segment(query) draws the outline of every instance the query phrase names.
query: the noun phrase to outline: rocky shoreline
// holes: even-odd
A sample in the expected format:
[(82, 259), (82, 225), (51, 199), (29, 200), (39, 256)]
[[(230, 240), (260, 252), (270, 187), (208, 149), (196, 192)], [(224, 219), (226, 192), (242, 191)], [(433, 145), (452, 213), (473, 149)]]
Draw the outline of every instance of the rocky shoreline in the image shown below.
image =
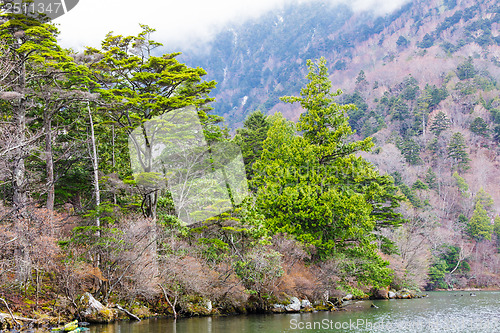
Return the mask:
[[(345, 306), (356, 300), (381, 299), (408, 299), (419, 298), (429, 296), (409, 289), (395, 290), (382, 289), (371, 291), (370, 295), (366, 294), (360, 297), (349, 294), (342, 297), (335, 297), (312, 301), (306, 298), (301, 298), (294, 296), (285, 296), (282, 301), (266, 305), (265, 307), (260, 307), (250, 304), (246, 307), (238, 309), (228, 309), (220, 310), (214, 307), (210, 300), (199, 298), (188, 303), (183, 310), (182, 317), (232, 315), (251, 313), (291, 313), (325, 311), (347, 311)], [(78, 309), (73, 318), (66, 318), (59, 316), (41, 315), (35, 312), (33, 318), (29, 318), (9, 313), (0, 313), (0, 332), (15, 332), (32, 331), (36, 327), (38, 332), (48, 332), (53, 328), (77, 318), (83, 324), (94, 323), (109, 323), (121, 320), (135, 320), (139, 321), (143, 319), (169, 316), (169, 314), (157, 314), (144, 305), (137, 304), (130, 309), (126, 309), (119, 305), (111, 303), (104, 305), (87, 292), (82, 295), (76, 304)]]

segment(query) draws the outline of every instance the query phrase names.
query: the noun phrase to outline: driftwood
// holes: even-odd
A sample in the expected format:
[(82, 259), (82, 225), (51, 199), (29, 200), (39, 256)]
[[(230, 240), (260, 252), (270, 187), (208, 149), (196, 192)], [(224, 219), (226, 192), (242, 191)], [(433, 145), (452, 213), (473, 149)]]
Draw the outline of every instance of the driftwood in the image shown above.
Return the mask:
[(116, 305), (113, 307), (125, 313), (131, 318), (138, 321), (141, 321), (141, 319), (129, 311), (123, 308), (119, 305)]
[(0, 318), (3, 318), (10, 317), (14, 320), (24, 321), (33, 322), (37, 320), (37, 319), (22, 317), (14, 315), (10, 316), (12, 315), (5, 313), (1, 313), (0, 311)]
[(20, 327), (21, 325), (16, 319), (6, 301), (4, 300), (6, 299), (0, 298), (0, 300), (4, 303), (6, 307), (9, 312), (10, 316), (15, 323), (16, 325)]
[(164, 296), (167, 302), (172, 309), (174, 317), (174, 321), (175, 320), (177, 319), (177, 313), (175, 309), (175, 308), (177, 301), (177, 297), (174, 297), (173, 305), (170, 300), (169, 300), (167, 291), (165, 289), (161, 284), (158, 284), (158, 285), (162, 290), (164, 294)]

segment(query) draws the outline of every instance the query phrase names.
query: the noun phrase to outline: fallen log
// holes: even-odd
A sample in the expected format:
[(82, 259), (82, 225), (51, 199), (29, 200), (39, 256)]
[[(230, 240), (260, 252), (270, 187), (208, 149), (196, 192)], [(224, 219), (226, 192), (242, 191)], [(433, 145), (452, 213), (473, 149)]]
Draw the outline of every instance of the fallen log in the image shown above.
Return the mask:
[(15, 323), (16, 325), (20, 327), (21, 326), (20, 324), (15, 318), (9, 306), (8, 307), (8, 303), (4, 300), (6, 299), (1, 298), (0, 299), (5, 305), (12, 319)]
[(129, 311), (123, 308), (119, 305), (116, 305), (113, 307), (125, 313), (131, 318), (137, 321), (141, 321), (141, 319)]
[(1, 313), (0, 311), (0, 318), (7, 318), (9, 317), (13, 319), (14, 320), (24, 321), (33, 322), (37, 320), (37, 319), (22, 317), (14, 315), (10, 316), (12, 315), (5, 313)]

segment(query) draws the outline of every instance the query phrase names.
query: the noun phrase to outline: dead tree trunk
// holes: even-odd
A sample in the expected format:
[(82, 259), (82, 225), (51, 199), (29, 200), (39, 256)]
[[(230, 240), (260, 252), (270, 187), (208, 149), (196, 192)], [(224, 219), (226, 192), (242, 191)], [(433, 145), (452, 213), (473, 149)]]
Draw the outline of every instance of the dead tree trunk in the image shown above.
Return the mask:
[(52, 142), (51, 119), (51, 115), (45, 112), (44, 119), (45, 148), (46, 173), (47, 195), (46, 207), (49, 211), (54, 209), (55, 194), (54, 173), (54, 166), (53, 155)]
[[(96, 218), (96, 225), (97, 229), (96, 236), (99, 238), (101, 234), (100, 231), (100, 225), (101, 227), (99, 214), (100, 198), (99, 178), (98, 165), (98, 159), (96, 147), (96, 142), (94, 130), (94, 125), (91, 111), (90, 107), (90, 103), (87, 102), (87, 105), (90, 122), (91, 142), (91, 149), (92, 149), (91, 153), (92, 157), (93, 172), (94, 180), (93, 178), (94, 188), (94, 194), (97, 213)], [(100, 257), (97, 253), (96, 263), (97, 268), (100, 264)]]
[(27, 217), (26, 208), (28, 199), (25, 160), (28, 154), (27, 150), (29, 149), (26, 144), (26, 98), (24, 94), (26, 86), (26, 77), (25, 60), (21, 55), (16, 66), (16, 70), (17, 74), (15, 90), (21, 95), (13, 104), (13, 110), (15, 145), (14, 162), (12, 173), (13, 204), (15, 209), (14, 222), (14, 227), (18, 240), (17, 245), (14, 251), (14, 257), (16, 268), (15, 275), (18, 282), (23, 283), (28, 280), (31, 272), (31, 263), (29, 251), (29, 242), (26, 236), (27, 226)]

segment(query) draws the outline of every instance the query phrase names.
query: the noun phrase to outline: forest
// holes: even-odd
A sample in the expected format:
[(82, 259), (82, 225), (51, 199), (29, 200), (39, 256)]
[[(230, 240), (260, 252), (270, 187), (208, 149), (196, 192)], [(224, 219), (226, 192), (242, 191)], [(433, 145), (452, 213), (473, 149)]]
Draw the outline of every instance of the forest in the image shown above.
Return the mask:
[[(27, 318), (52, 324), (82, 317), (90, 296), (104, 305), (98, 312), (83, 318), (90, 321), (111, 321), (124, 316), (115, 310), (123, 307), (139, 318), (156, 315), (187, 316), (271, 311), (274, 304), (287, 304), (292, 296), (308, 300), (315, 309), (336, 309), (345, 297), (386, 297), (388, 291), (476, 287), (493, 288), (500, 285), (500, 222), (493, 197), (484, 188), (472, 191), (466, 175), (473, 161), (467, 139), (450, 119), (464, 119), (462, 106), (452, 114), (438, 107), (455, 96), (470, 101), (468, 111), (481, 106), (484, 114), (467, 123), (478, 148), (489, 148), (493, 161), (500, 134), (500, 116), (497, 83), (489, 73), (476, 69), (473, 57), (464, 59), (440, 85), (421, 85), (412, 75), (377, 98), (370, 98), (379, 85), (361, 71), (355, 79), (357, 88), (349, 95), (333, 88), (326, 58), (306, 60), (299, 95), (281, 96), (280, 102), (303, 110), (295, 123), (278, 112), (268, 116), (259, 110), (248, 114), (242, 127), (231, 133), (216, 112), (212, 93), (218, 83), (206, 80), (207, 72), (200, 67), (192, 68), (178, 60), (180, 53), (162, 53), (162, 44), (153, 40), (154, 29), (144, 24), (136, 37), (108, 34), (99, 47), (88, 47), (81, 54), (63, 48), (57, 43), (58, 28), (42, 19), (20, 14), (3, 14), (0, 29), (0, 178), (0, 329), (14, 324), (7, 319)], [(145, 123), (187, 107), (196, 110), (211, 161), (217, 160), (214, 151), (222, 144), (235, 144), (241, 151), (249, 190), (244, 200), (237, 200), (229, 188), (232, 207), (203, 207), (213, 212), (206, 220), (191, 216), (193, 223), (184, 223), (173, 193), (164, 184), (172, 181), (168, 172), (160, 173), (146, 157), (138, 172), (131, 167), (137, 157), (130, 154), (131, 143), (140, 151), (154, 150)], [(439, 222), (433, 209), (439, 204), (448, 217)], [(489, 113), (497, 126), (490, 130), (485, 113)], [(389, 152), (398, 152), (400, 160), (390, 160)], [(472, 98), (481, 92), (482, 101), (475, 103)], [(139, 133), (141, 140), (134, 141), (134, 133)], [(164, 117), (163, 126), (173, 126)], [(410, 165), (404, 173), (399, 166)]]

